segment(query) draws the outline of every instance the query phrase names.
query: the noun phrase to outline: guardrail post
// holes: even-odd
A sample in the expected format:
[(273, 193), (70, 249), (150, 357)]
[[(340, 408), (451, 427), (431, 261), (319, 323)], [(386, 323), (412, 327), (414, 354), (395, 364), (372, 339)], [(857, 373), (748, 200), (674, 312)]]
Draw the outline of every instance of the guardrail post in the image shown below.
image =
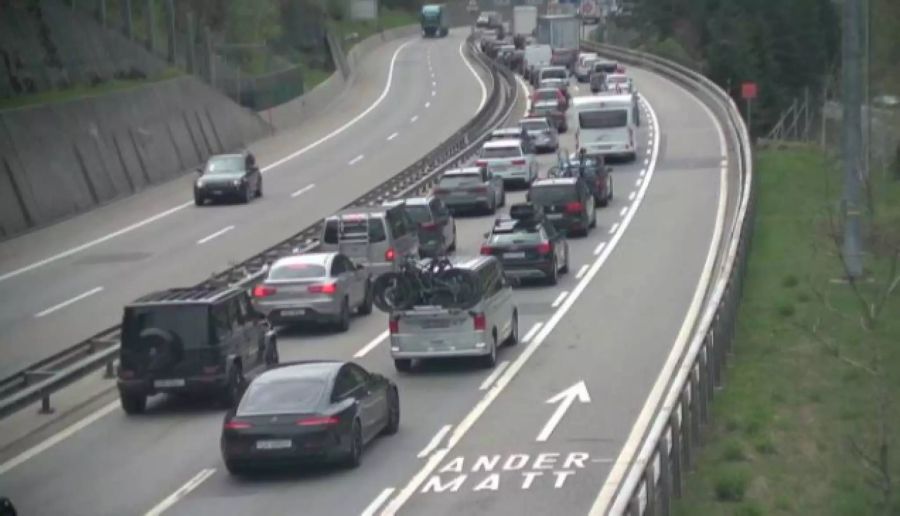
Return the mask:
[(114, 367), (114, 359), (110, 358), (105, 365), (104, 378), (115, 378)]
[[(657, 506), (657, 492), (655, 480), (655, 470), (654, 461), (651, 460), (644, 472), (644, 479), (646, 502), (644, 514), (651, 515), (655, 515)], [(662, 460), (660, 455), (660, 461)]]
[(626, 512), (627, 516), (641, 516), (640, 507), (640, 500), (636, 494), (631, 497), (631, 498), (627, 507)]
[(701, 425), (702, 409), (696, 405), (701, 402), (697, 374), (698, 370), (693, 367), (690, 376), (689, 383), (691, 391), (692, 408), (691, 413), (691, 432), (693, 440), (693, 444), (697, 445), (701, 444), (701, 437), (700, 433)]
[(675, 498), (681, 498), (682, 494), (682, 427), (678, 420), (677, 414), (673, 411), (669, 420), (669, 424), (671, 431), (671, 445), (670, 449), (671, 459), (671, 491)]
[[(666, 440), (661, 440), (657, 448), (657, 452), (659, 457), (660, 470), (659, 483), (659, 502), (657, 506), (656, 514), (663, 516), (669, 516), (670, 510), (672, 491), (672, 464), (671, 457), (674, 447), (671, 439), (668, 439), (668, 448), (667, 450)], [(671, 434), (675, 432), (670, 427)]]
[(693, 438), (692, 433), (692, 418), (691, 414), (692, 410), (689, 395), (689, 390), (686, 389), (682, 394), (681, 405), (682, 406), (680, 428), (682, 429), (683, 461), (684, 468), (681, 470), (686, 471), (691, 467)]
[(50, 393), (45, 391), (42, 396), (41, 401), (41, 406), (39, 410), (39, 414), (51, 414), (55, 412), (50, 403)]

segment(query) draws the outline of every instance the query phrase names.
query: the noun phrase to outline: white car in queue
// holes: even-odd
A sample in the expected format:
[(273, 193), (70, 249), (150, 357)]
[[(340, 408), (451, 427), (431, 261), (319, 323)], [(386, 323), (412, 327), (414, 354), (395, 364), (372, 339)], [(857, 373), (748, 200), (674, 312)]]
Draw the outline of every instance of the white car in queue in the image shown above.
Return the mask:
[(485, 167), (495, 176), (503, 180), (505, 186), (511, 184), (518, 184), (524, 186), (530, 185), (538, 176), (538, 162), (531, 146), (519, 139), (498, 140), (488, 141), (482, 145), (476, 165), (481, 167)]
[(636, 157), (637, 151), (636, 145), (637, 115), (636, 102), (633, 95), (627, 94), (607, 94), (574, 98), (572, 107), (569, 111), (569, 127), (576, 127), (576, 152), (584, 149), (587, 154), (607, 158), (623, 158), (632, 162)]

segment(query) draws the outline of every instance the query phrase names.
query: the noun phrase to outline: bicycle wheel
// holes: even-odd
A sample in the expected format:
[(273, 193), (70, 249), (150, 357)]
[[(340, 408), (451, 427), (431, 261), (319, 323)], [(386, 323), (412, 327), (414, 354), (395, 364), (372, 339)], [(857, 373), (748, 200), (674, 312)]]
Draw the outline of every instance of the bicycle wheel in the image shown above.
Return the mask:
[(414, 304), (417, 295), (410, 281), (405, 275), (394, 272), (388, 272), (378, 277), (373, 284), (372, 288), (373, 296), (373, 302), (378, 309), (387, 313), (394, 311), (410, 309)]
[(480, 301), (481, 295), (478, 279), (474, 273), (468, 270), (460, 269), (449, 269), (438, 274), (434, 281), (432, 297), (439, 304), (447, 308), (455, 308), (465, 310), (472, 308)]

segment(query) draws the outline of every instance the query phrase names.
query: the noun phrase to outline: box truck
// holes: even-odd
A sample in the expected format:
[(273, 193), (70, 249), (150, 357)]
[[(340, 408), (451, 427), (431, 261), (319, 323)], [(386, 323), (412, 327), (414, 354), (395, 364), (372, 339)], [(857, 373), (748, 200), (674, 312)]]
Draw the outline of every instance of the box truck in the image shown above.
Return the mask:
[(569, 71), (573, 70), (579, 51), (581, 31), (581, 20), (575, 16), (566, 14), (567, 15), (546, 15), (538, 17), (537, 34), (537, 42), (544, 44), (549, 44), (553, 50), (552, 64), (569, 67)]
[(536, 6), (522, 5), (520, 6), (515, 6), (513, 10), (513, 31), (514, 35), (523, 36), (531, 36), (537, 26), (538, 11)]

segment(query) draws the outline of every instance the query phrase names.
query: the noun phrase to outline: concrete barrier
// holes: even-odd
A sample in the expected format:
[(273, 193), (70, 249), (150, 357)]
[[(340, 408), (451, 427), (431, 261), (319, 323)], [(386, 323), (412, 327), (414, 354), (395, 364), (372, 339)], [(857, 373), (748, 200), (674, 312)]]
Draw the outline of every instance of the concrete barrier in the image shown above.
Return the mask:
[(209, 154), (238, 149), (271, 133), (271, 128), (258, 115), (241, 107), (195, 78), (185, 76), (129, 90), (56, 104), (0, 111), (0, 238), (6, 238), (21, 232), (86, 210), (116, 198), (132, 194), (150, 185), (171, 179), (200, 164)]

